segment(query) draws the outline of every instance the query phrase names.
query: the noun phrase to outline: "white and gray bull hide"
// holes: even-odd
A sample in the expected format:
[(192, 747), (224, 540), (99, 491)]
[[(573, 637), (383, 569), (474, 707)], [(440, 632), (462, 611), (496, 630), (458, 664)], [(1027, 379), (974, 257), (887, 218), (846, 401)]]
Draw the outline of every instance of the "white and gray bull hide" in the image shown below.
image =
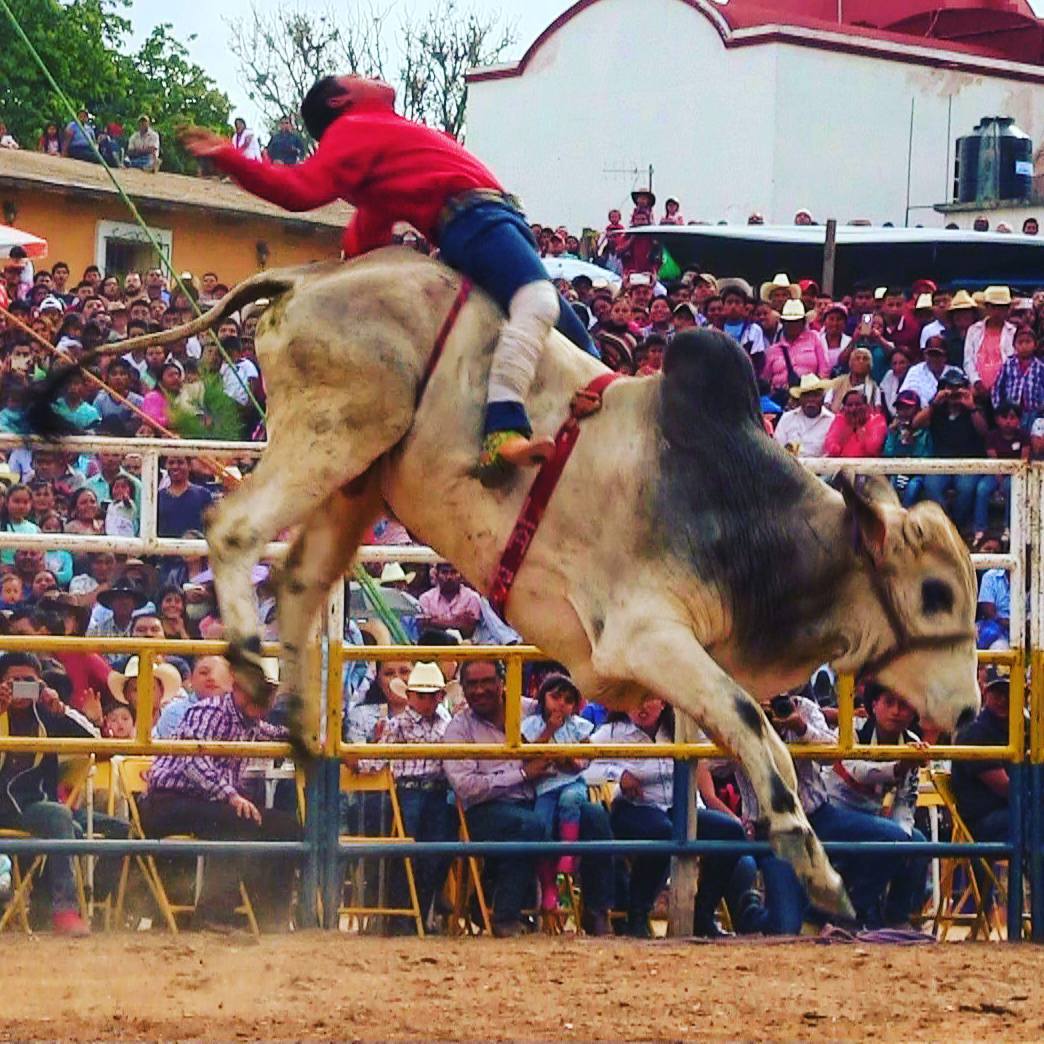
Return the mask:
[[(934, 503), (903, 510), (885, 482), (859, 494), (846, 482), (843, 495), (814, 477), (763, 434), (749, 362), (735, 343), (717, 332), (696, 332), (675, 339), (663, 375), (619, 381), (606, 391), (602, 411), (588, 419), (520, 572), (506, 611), (512, 626), (568, 668), (586, 697), (617, 708), (657, 695), (698, 720), (745, 768), (759, 800), (760, 825), (821, 907), (845, 911), (848, 901), (797, 800), (794, 763), (755, 699), (801, 683), (824, 661), (847, 673), (874, 663), (880, 682), (901, 692), (922, 714), (947, 729), (978, 707), (974, 637), (975, 583), (969, 555), (943, 513)], [(411, 532), (458, 566), (477, 590), (488, 590), (533, 474), (520, 471), (497, 488), (486, 488), (476, 476), (488, 368), (502, 315), (477, 291), (463, 309), (419, 406), (418, 385), (460, 282), (455, 272), (408, 251), (390, 248), (353, 262), (264, 273), (242, 285), (191, 329), (200, 330), (253, 299), (275, 298), (257, 328), (257, 350), (267, 386), (269, 445), (258, 467), (215, 511), (206, 530), (222, 616), (240, 676), (257, 685), (258, 625), (249, 577), (265, 543), (287, 526), (299, 527), (279, 577), (278, 600), (284, 687), (292, 695), (303, 693), (301, 654), (319, 606), (350, 564), (365, 530), (385, 503)], [(527, 404), (536, 432), (553, 434), (566, 418), (572, 393), (603, 371), (602, 365), (554, 333), (548, 344)], [(177, 330), (147, 339), (153, 344), (185, 334)]]

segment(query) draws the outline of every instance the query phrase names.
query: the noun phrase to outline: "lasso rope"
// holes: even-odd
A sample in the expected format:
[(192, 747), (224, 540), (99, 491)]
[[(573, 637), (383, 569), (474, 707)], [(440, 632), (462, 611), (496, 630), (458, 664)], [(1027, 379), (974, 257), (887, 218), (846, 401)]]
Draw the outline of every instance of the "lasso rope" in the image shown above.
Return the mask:
[[(13, 12), (7, 0), (0, 0), (0, 6), (52, 89), (88, 143), (115, 189), (142, 230), (165, 268), (181, 292), (191, 303), (198, 318), (203, 314), (196, 299), (188, 292), (180, 276), (145, 222), (136, 206), (102, 156), (94, 139), (79, 121), (78, 112), (57, 82)], [(383, 597), (379, 587), (361, 566), (356, 566), (355, 575), (377, 608), (378, 614), (398, 644), (412, 644), (401, 623)], [(180, 435), (170, 431), (145, 414), (89, 370), (80, 367), (84, 376), (161, 433), (173, 439), (181, 439)], [(265, 411), (223, 346), (214, 337), (221, 355), (264, 423), (267, 419)], [(75, 364), (75, 360), (61, 352), (5, 309), (0, 309), (4, 315), (54, 354)], [(224, 480), (241, 481), (221, 463), (211, 458), (199, 457), (201, 462)]]
[[(17, 35), (25, 45), (50, 86), (71, 117), (71, 121), (79, 128), (115, 189), (144, 233), (155, 252), (182, 294), (189, 300), (198, 318), (203, 314), (197, 302), (187, 290), (182, 280), (142, 217), (134, 202), (123, 188), (112, 169), (105, 162), (94, 139), (79, 121), (77, 110), (52, 75), (48, 67), (27, 35), (6, 0), (0, 0), (0, 7), (7, 16)], [(265, 412), (247, 383), (239, 373), (229, 354), (215, 337), (219, 351), (253, 406), (257, 409), (262, 421), (266, 420)]]

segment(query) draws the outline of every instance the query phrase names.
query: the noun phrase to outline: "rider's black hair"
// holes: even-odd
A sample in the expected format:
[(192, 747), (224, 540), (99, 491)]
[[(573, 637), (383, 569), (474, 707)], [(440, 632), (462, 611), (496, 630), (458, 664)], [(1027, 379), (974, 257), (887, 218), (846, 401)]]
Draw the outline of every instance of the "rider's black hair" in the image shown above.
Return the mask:
[(340, 110), (331, 108), (328, 103), (331, 98), (343, 90), (336, 76), (326, 76), (319, 80), (309, 90), (302, 101), (301, 112), (302, 120), (309, 133), (316, 141), (320, 140), (327, 129), (340, 114)]

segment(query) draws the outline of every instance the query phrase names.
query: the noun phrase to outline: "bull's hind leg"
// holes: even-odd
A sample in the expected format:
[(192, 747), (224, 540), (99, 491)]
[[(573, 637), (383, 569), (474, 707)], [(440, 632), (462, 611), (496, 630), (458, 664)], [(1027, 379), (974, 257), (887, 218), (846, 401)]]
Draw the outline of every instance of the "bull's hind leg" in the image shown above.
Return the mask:
[(607, 627), (593, 654), (594, 667), (604, 678), (628, 677), (696, 719), (715, 740), (728, 749), (745, 769), (759, 802), (759, 824), (766, 829), (774, 851), (792, 865), (812, 901), (821, 908), (850, 918), (853, 912), (839, 875), (830, 864), (803, 811), (796, 793), (796, 776), (790, 755), (755, 701), (712, 660), (687, 627), (670, 622), (634, 626), (631, 618), (624, 627)]
[(306, 683), (304, 654), (316, 615), (331, 587), (343, 577), (352, 560), (366, 530), (381, 508), (378, 470), (375, 466), (364, 476), (329, 496), (306, 520), (296, 537), (277, 576), (277, 607), (282, 658), (281, 685), (288, 711), (291, 734), (295, 741), (314, 753), (318, 747), (318, 701), (305, 702)]

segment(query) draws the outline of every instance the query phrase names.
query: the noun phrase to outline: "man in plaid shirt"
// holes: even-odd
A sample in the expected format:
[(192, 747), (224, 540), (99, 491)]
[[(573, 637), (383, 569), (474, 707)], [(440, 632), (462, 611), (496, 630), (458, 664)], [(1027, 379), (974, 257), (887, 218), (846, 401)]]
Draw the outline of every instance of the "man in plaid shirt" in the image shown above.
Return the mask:
[[(418, 841), (443, 841), (458, 840), (458, 829), (454, 809), (448, 799), (448, 784), (442, 761), (433, 759), (393, 760), (391, 766), (406, 835)], [(380, 737), (380, 743), (442, 743), (449, 717), (441, 705), (445, 682), (439, 666), (434, 663), (416, 663), (406, 683), (407, 707), (397, 716), (387, 719)], [(416, 886), (422, 915), (427, 917), (434, 899), (442, 887), (453, 857), (415, 857)], [(408, 907), (407, 885), (402, 873), (391, 877), (392, 906)]]
[[(206, 840), (252, 840), (297, 841), (302, 836), (296, 815), (275, 809), (265, 810), (246, 794), (242, 776), (245, 759), (197, 755), (157, 757), (149, 773), (149, 789), (140, 806), (144, 832), (152, 838), (186, 833)], [(207, 861), (207, 870), (195, 915), (200, 926), (221, 929), (228, 927), (239, 901), (239, 881), (245, 884), (261, 925), (277, 930), (287, 928), (292, 882), (297, 856), (248, 858), (222, 857)], [(172, 738), (202, 741), (269, 741), (286, 739), (287, 731), (263, 720), (264, 709), (257, 707), (236, 683), (231, 692), (219, 698), (201, 701), (189, 708)]]

